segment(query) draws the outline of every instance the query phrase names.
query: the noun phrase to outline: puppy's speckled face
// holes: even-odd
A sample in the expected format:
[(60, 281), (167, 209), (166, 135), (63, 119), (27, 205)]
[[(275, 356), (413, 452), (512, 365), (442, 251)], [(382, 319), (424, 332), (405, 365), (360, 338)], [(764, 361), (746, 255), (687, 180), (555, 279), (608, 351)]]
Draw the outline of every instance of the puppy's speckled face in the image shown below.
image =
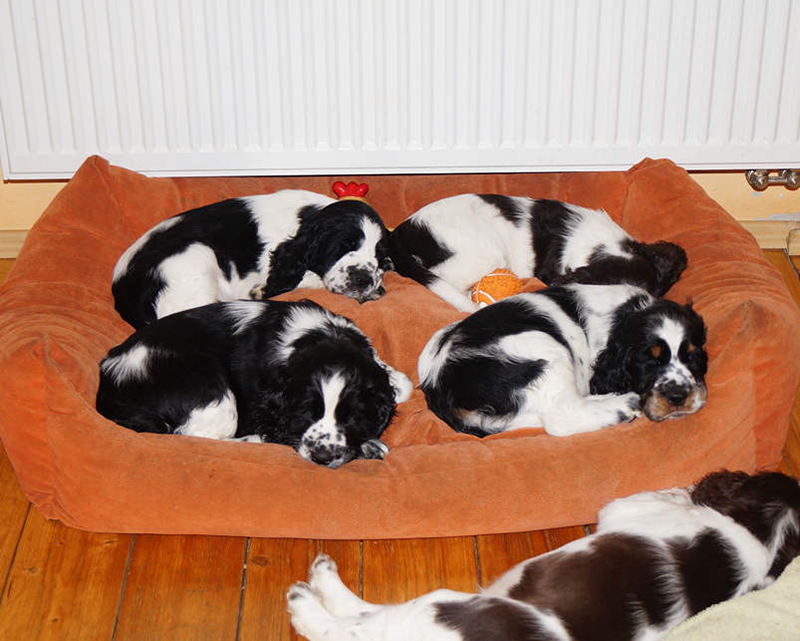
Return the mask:
[(384, 294), (383, 277), (385, 269), (391, 269), (391, 264), (384, 249), (385, 229), (375, 222), (367, 218), (363, 218), (360, 225), (341, 243), (348, 251), (333, 262), (322, 275), (324, 286), (330, 291), (348, 296), (361, 302), (378, 299)]
[(677, 306), (673, 307), (674, 315), (662, 317), (650, 328), (647, 347), (641, 358), (643, 375), (640, 381), (643, 411), (650, 420), (657, 421), (684, 416), (698, 411), (706, 404), (707, 390), (704, 379), (707, 367), (707, 355), (703, 347), (705, 335), (702, 319), (688, 306)]

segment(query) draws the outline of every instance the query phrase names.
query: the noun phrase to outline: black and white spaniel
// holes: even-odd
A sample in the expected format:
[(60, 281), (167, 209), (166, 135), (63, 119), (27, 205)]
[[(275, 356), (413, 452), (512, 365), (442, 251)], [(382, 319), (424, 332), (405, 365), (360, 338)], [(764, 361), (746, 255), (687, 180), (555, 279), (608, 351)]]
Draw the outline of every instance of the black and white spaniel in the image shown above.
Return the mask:
[(687, 264), (685, 253), (679, 246), (664, 241), (648, 244), (637, 241), (612, 220), (605, 211), (589, 209), (557, 201), (498, 195), (464, 194), (436, 201), (420, 209), (397, 227), (390, 235), (391, 256), (397, 272), (421, 283), (461, 311), (474, 311), (478, 306), (468, 296), (468, 289), (483, 276), (498, 268), (509, 269), (521, 278), (537, 277), (548, 285), (576, 282), (595, 284), (627, 283), (640, 286), (656, 297), (662, 296), (677, 280)]
[(414, 387), (409, 378), (381, 361), (365, 335), (349, 319), (329, 312), (313, 302), (236, 301), (215, 303), (170, 315), (142, 328), (117, 347), (112, 348), (100, 364), (100, 380), (96, 403), (98, 412), (119, 424), (136, 431), (198, 436), (217, 439), (259, 441), (291, 445), (304, 459), (335, 468), (354, 458), (383, 458), (388, 448), (378, 439), (394, 414), (396, 403), (406, 400)]
[(522, 427), (542, 426), (551, 435), (564, 436), (591, 431), (636, 418), (642, 410), (654, 422), (698, 411), (705, 404), (707, 356), (704, 350), (705, 330), (702, 318), (689, 306), (654, 298), (643, 289), (630, 285), (596, 285), (572, 284), (503, 299), (435, 332), (418, 360), (419, 381), (431, 410), (454, 429), (480, 436)]
[(288, 592), (288, 607), (295, 629), (311, 641), (361, 639), (380, 641), (416, 639), (436, 640), (505, 641), (520, 639), (534, 641), (658, 639), (690, 616), (714, 604), (769, 585), (800, 552), (800, 485), (793, 479), (775, 472), (750, 476), (741, 472), (714, 472), (690, 490), (676, 489), (642, 493), (611, 502), (600, 511), (597, 532), (517, 565), (479, 594), (440, 589), (399, 605), (378, 605), (361, 600), (343, 584), (332, 559), (320, 554), (310, 568), (308, 582), (295, 583)]
[(388, 254), (388, 232), (377, 213), (364, 201), (349, 199), (336, 200), (327, 196), (303, 190), (283, 190), (276, 193), (231, 199), (194, 209), (166, 219), (152, 228), (131, 245), (120, 257), (113, 272), (112, 287), (116, 308), (125, 321), (137, 328), (169, 314), (213, 302), (252, 298), (268, 298), (299, 287), (324, 288), (363, 301), (377, 299), (383, 294), (383, 272), (392, 267)]

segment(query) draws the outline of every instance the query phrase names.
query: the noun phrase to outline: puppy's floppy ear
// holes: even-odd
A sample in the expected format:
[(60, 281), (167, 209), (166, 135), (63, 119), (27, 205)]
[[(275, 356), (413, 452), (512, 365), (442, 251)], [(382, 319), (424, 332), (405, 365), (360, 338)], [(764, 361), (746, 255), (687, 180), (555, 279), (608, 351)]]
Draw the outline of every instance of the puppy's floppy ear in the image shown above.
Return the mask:
[(635, 390), (635, 382), (632, 377), (631, 369), (631, 361), (634, 357), (634, 342), (642, 321), (641, 316), (636, 310), (641, 303), (642, 298), (635, 298), (630, 300), (616, 312), (616, 318), (609, 333), (606, 345), (598, 355), (595, 361), (593, 375), (590, 381), (590, 390), (591, 394), (623, 393)]
[(658, 291), (653, 293), (658, 297), (663, 296), (677, 281), (687, 265), (687, 258), (685, 252), (679, 245), (664, 241), (644, 245), (645, 252), (656, 272), (656, 276)]
[(301, 213), (302, 223), (300, 228), (295, 236), (279, 244), (271, 254), (269, 275), (266, 283), (261, 289), (258, 296), (251, 293), (251, 297), (262, 299), (269, 298), (296, 288), (305, 275), (307, 271), (313, 271), (313, 266), (317, 263), (319, 250), (324, 238), (320, 209), (308, 208)]
[(383, 459), (389, 450), (388, 446), (379, 439), (370, 439), (363, 443), (360, 448), (360, 454), (362, 458), (369, 459)]
[(612, 334), (606, 346), (598, 355), (595, 361), (593, 375), (590, 382), (590, 390), (591, 394), (623, 393), (631, 391), (633, 387), (633, 382), (629, 372), (628, 364), (631, 353), (631, 347), (628, 342), (615, 340)]
[(257, 295), (251, 292), (251, 297), (262, 299), (269, 298), (296, 288), (306, 272), (308, 245), (307, 239), (301, 238), (294, 238), (280, 244), (271, 254), (270, 269), (266, 284), (261, 287)]

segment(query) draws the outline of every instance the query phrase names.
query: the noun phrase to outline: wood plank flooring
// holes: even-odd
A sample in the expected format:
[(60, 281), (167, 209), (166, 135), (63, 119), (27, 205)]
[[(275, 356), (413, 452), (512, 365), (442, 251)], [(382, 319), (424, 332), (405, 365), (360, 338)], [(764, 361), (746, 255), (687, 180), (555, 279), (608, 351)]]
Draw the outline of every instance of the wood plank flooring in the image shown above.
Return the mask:
[[(0, 639), (229, 639), (277, 641), (296, 638), (285, 612), (285, 593), (291, 583), (305, 578), (310, 563), (320, 550), (335, 558), (345, 583), (369, 601), (402, 601), (439, 587), (471, 591), (489, 584), (514, 563), (584, 536), (590, 529), (590, 525), (523, 533), (413, 540), (331, 541), (194, 536), (117, 535), (78, 531), (41, 517), (22, 495), (5, 452), (0, 453)], [(800, 474), (800, 399), (796, 404), (780, 470), (791, 475)], [(792, 263), (782, 251), (765, 251), (765, 255), (782, 273), (800, 307), (799, 257)], [(0, 282), (4, 281), (13, 260), (0, 260)]]

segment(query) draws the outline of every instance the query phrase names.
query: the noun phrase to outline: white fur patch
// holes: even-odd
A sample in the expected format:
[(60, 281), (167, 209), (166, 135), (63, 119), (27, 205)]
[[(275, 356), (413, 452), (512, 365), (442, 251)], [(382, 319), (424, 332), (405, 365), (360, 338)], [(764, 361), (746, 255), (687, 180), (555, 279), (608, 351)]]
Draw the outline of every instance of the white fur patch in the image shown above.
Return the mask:
[(679, 358), (679, 352), (681, 345), (686, 338), (685, 327), (681, 324), (669, 318), (665, 318), (659, 327), (654, 328), (654, 334), (663, 340), (669, 348), (670, 352), (670, 361), (665, 368), (663, 374), (659, 380), (659, 384), (667, 381), (676, 383), (682, 385), (690, 385), (695, 383), (694, 377), (688, 368)]
[[(346, 445), (346, 438), (344, 433), (337, 423), (335, 413), (341, 394), (346, 384), (345, 378), (340, 374), (335, 374), (328, 379), (321, 382), (321, 386), (324, 408), (323, 417), (306, 429), (302, 437), (300, 445), (297, 450), (300, 456), (308, 460), (313, 460), (313, 454), (316, 447), (342, 447)], [(344, 459), (336, 458), (330, 462), (325, 464), (331, 467), (335, 467), (344, 463)]]
[(214, 251), (206, 245), (199, 243), (194, 243), (178, 254), (174, 254), (160, 263), (158, 271), (165, 284), (154, 301), (154, 309), (158, 318), (174, 313), (214, 302), (219, 300), (217, 285), (221, 275)]
[(228, 390), (222, 398), (204, 407), (196, 408), (191, 412), (186, 422), (175, 430), (176, 434), (222, 440), (232, 438), (236, 433), (238, 421), (238, 416), (236, 400), (232, 392)]
[[(466, 295), (467, 290), (484, 275), (498, 268), (508, 268), (520, 278), (533, 277), (532, 233), (526, 215), (519, 226), (503, 217), (498, 208), (474, 194), (462, 194), (430, 203), (413, 214), (414, 219), (426, 225), (435, 241), (455, 254), (431, 270), (448, 285), (438, 285), (438, 290), (431, 286), (432, 291), (463, 311), (474, 311), (475, 307)], [(519, 208), (528, 212), (533, 203), (532, 199), (524, 197), (511, 197)]]
[(643, 296), (643, 307), (650, 303), (653, 299), (646, 291), (633, 285), (625, 284), (603, 285), (574, 284), (567, 287), (579, 293), (580, 303), (586, 325), (586, 333), (593, 360), (606, 345), (614, 314), (618, 308), (626, 302), (637, 296)]
[(325, 327), (329, 323), (342, 327), (354, 327), (349, 320), (320, 309), (299, 307), (292, 310), (278, 338), (278, 346), (277, 350), (282, 360), (288, 360), (293, 352), (295, 342), (308, 332)]
[(232, 320), (232, 329), (234, 336), (247, 329), (249, 325), (258, 319), (263, 313), (265, 309), (264, 304), (253, 301), (233, 301), (225, 304), (225, 311)]
[(151, 352), (151, 348), (143, 344), (137, 344), (132, 348), (121, 354), (104, 359), (101, 365), (103, 373), (109, 376), (114, 384), (117, 385), (129, 380), (143, 380), (147, 375), (147, 362)]
[(578, 220), (569, 224), (570, 232), (567, 236), (565, 245), (561, 258), (561, 272), (588, 264), (591, 254), (599, 249), (604, 253), (616, 256), (631, 257), (622, 247), (623, 242), (630, 239), (629, 235), (611, 219), (609, 215), (603, 210), (595, 210), (564, 203), (564, 206), (572, 212), (578, 215)]
[(434, 384), (439, 377), (439, 374), (449, 359), (452, 342), (442, 342), (449, 329), (458, 324), (458, 320), (436, 331), (429, 340), (423, 349), (418, 359), (418, 376), (421, 384)]

